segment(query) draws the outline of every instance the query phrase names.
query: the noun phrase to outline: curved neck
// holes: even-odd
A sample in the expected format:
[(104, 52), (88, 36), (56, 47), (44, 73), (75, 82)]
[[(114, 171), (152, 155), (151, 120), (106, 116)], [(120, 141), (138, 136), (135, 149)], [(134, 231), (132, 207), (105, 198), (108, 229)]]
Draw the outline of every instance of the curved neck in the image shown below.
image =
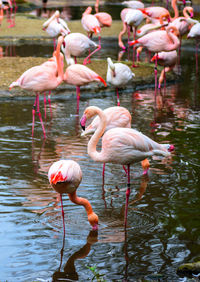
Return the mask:
[(190, 7), (185, 7), (183, 10), (183, 16), (186, 18), (190, 18), (190, 12), (192, 8)]
[[(171, 42), (171, 51), (177, 49), (180, 44), (180, 42), (178, 38), (178, 36), (177, 38), (178, 34), (179, 36), (177, 28), (173, 26), (168, 26), (166, 29), (167, 34)], [(177, 34), (177, 37), (175, 34), (174, 34), (169, 30), (173, 29)]]
[(93, 135), (92, 136), (88, 143), (88, 147), (87, 149), (88, 153), (93, 160), (98, 161), (100, 160), (102, 163), (101, 152), (97, 152), (96, 147), (100, 138), (103, 134), (105, 130), (106, 126), (106, 117), (102, 110), (100, 109), (96, 109), (96, 114), (99, 115), (100, 121), (99, 125), (97, 129)]
[(69, 197), (72, 202), (78, 205), (80, 205), (84, 206), (88, 216), (89, 215), (92, 213), (93, 213), (92, 207), (90, 203), (87, 199), (83, 198), (77, 196), (76, 191), (67, 195), (69, 196)]
[(44, 28), (47, 28), (52, 21), (57, 17), (56, 13), (54, 13), (43, 25)]
[(171, 19), (173, 20), (179, 17), (179, 13), (177, 5), (177, 0), (172, 0), (172, 1), (171, 5), (174, 11), (174, 17)]

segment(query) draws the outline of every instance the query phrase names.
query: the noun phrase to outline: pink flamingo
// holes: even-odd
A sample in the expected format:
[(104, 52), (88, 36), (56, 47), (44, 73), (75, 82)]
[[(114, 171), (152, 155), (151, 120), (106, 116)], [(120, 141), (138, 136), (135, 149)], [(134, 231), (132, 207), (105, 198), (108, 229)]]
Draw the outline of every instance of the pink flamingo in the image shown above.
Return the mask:
[(56, 40), (57, 36), (62, 35), (64, 36), (71, 32), (70, 31), (66, 23), (63, 19), (60, 18), (60, 12), (57, 10), (48, 20), (43, 23), (43, 30), (45, 30), (52, 38), (53, 36), (54, 44), (54, 51), (56, 47)]
[(122, 63), (113, 63), (111, 59), (112, 58), (107, 58), (108, 67), (107, 70), (107, 78), (106, 76), (107, 83), (108, 83), (116, 87), (117, 97), (117, 105), (120, 106), (119, 93), (118, 88), (124, 87), (125, 86), (133, 80), (133, 77), (135, 77), (135, 74), (133, 73), (132, 72), (128, 66)]
[(98, 34), (99, 34), (99, 46), (101, 49), (101, 38), (100, 34), (101, 30), (100, 24), (98, 20), (95, 16), (91, 14), (92, 9), (93, 8), (89, 6), (82, 15), (82, 17), (81, 22), (84, 29), (88, 33), (88, 37), (92, 38), (93, 33)]
[[(85, 35), (81, 33), (71, 33), (66, 36), (65, 37), (62, 47), (61, 47), (63, 52), (65, 56), (66, 61), (68, 65), (74, 64), (74, 62), (73, 58), (70, 57), (73, 56), (75, 57), (75, 63), (77, 63), (76, 57), (80, 57), (84, 55), (85, 53), (89, 51), (89, 55), (84, 59), (83, 64), (86, 65), (89, 61), (90, 63), (90, 57), (102, 48), (99, 46), (93, 41)], [(92, 49), (97, 48), (92, 52), (90, 54), (90, 49), (92, 48)], [(78, 45), (77, 43), (78, 41)]]
[[(150, 51), (156, 53), (164, 51), (168, 52), (171, 51), (175, 50), (179, 47), (180, 43), (179, 39), (178, 38), (179, 33), (176, 27), (172, 26), (168, 26), (167, 25), (166, 30), (162, 30), (154, 31), (153, 33), (149, 33), (134, 41), (130, 42), (129, 43), (130, 46), (137, 44), (137, 45), (145, 47)], [(155, 60), (155, 93), (156, 95), (157, 83), (157, 60)]]
[[(88, 143), (87, 151), (89, 155), (93, 160), (97, 162), (108, 163), (114, 163), (118, 164), (127, 165), (128, 169), (127, 168), (128, 184), (126, 194), (125, 224), (125, 228), (127, 224), (128, 203), (130, 192), (130, 164), (136, 163), (154, 155), (164, 156), (170, 156), (170, 152), (174, 150), (174, 146), (167, 144), (160, 144), (156, 142), (134, 129), (128, 128), (113, 128), (109, 130), (104, 134), (106, 126), (106, 117), (102, 110), (97, 107), (93, 106), (86, 108), (80, 121), (80, 123), (84, 130), (87, 119), (89, 119), (96, 115), (98, 115), (100, 119), (100, 124)], [(102, 135), (102, 147), (100, 152), (96, 151), (96, 147), (100, 138)]]
[(145, 15), (152, 19), (154, 19), (159, 20), (162, 16), (162, 18), (165, 17), (169, 22), (171, 18), (170, 15), (169, 11), (166, 8), (157, 6), (151, 6), (153, 7), (149, 7), (142, 9), (140, 9)]
[(100, 26), (101, 28), (106, 27), (110, 27), (112, 24), (112, 19), (111, 15), (105, 12), (100, 12), (93, 15), (97, 18), (98, 22), (99, 20)]
[(164, 67), (160, 75), (159, 79), (159, 83), (158, 87), (160, 90), (163, 80), (166, 80), (166, 72), (168, 72), (172, 70), (175, 66), (177, 62), (177, 52), (175, 49), (174, 51), (166, 52), (160, 52), (154, 56), (153, 57), (151, 60), (153, 63), (157, 58), (157, 63), (162, 66)]
[(77, 102), (77, 114), (79, 113), (79, 109), (80, 93), (80, 86), (82, 86), (88, 84), (92, 82), (102, 82), (106, 88), (107, 85), (104, 79), (95, 72), (89, 68), (83, 65), (79, 64), (74, 64), (67, 67), (65, 72), (64, 75), (64, 82), (68, 84), (74, 85), (76, 86)]
[[(131, 115), (129, 111), (125, 108), (120, 106), (113, 106), (115, 107), (110, 107), (104, 110), (103, 113), (105, 114), (106, 118), (106, 127), (104, 132), (116, 127), (131, 128)], [(100, 124), (100, 119), (98, 115), (93, 119), (93, 121), (86, 128), (82, 133), (81, 136), (92, 134), (96, 131)], [(150, 166), (149, 161), (146, 159), (141, 162), (141, 164), (143, 168), (143, 174), (147, 174), (148, 170)], [(103, 168), (103, 172), (102, 174), (104, 180), (105, 168), (105, 164), (104, 162)], [(124, 166), (123, 167), (127, 174), (127, 172)]]
[(144, 8), (144, 4), (140, 1), (136, 1), (132, 0), (134, 1), (124, 1), (121, 3), (129, 8), (136, 9), (143, 9)]
[(56, 50), (56, 54), (57, 72), (55, 71), (54, 64), (50, 65), (54, 67), (52, 67), (43, 65), (36, 66), (31, 68), (26, 71), (14, 82), (10, 84), (9, 89), (10, 91), (13, 87), (18, 86), (22, 88), (22, 89), (31, 90), (35, 92), (36, 93), (36, 97), (32, 112), (32, 138), (34, 133), (35, 114), (35, 110), (38, 115), (42, 126), (44, 137), (45, 139), (46, 137), (45, 129), (44, 127), (41, 115), (39, 108), (39, 93), (43, 93), (43, 92), (55, 89), (63, 80), (63, 72), (61, 59), (60, 54), (60, 49), (64, 39), (61, 35), (58, 39), (57, 49)]
[(65, 231), (64, 214), (62, 196), (63, 193), (67, 193), (69, 197), (70, 200), (75, 204), (84, 206), (88, 216), (88, 220), (91, 225), (93, 230), (97, 230), (98, 228), (98, 217), (93, 211), (92, 207), (90, 203), (87, 199), (79, 197), (77, 197), (76, 191), (80, 184), (82, 179), (82, 172), (80, 167), (78, 163), (72, 160), (59, 160), (61, 161), (54, 162), (49, 169), (48, 174), (48, 178), (50, 183), (54, 189), (54, 190), (60, 194), (62, 214), (63, 223), (64, 237), (65, 235)]

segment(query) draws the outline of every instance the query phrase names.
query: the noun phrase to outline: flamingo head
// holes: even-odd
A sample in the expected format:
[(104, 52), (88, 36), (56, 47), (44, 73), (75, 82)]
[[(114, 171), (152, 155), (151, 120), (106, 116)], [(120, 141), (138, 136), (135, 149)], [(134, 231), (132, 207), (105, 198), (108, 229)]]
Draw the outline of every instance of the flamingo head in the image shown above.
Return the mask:
[(90, 212), (92, 213), (88, 214), (88, 220), (92, 227), (92, 230), (98, 230), (98, 217), (94, 212)]

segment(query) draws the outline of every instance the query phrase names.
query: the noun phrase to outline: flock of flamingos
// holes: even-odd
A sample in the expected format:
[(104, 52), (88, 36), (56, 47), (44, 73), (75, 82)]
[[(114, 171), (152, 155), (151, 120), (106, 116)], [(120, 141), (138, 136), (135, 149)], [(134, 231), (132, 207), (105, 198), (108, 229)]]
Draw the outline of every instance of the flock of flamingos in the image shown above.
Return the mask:
[[(53, 56), (41, 65), (35, 66), (27, 70), (14, 82), (9, 86), (9, 90), (16, 86), (36, 92), (36, 97), (32, 112), (32, 137), (34, 133), (35, 113), (39, 116), (45, 139), (46, 135), (39, 107), (39, 94), (53, 90), (63, 82), (68, 84), (75, 85), (77, 90), (77, 114), (79, 114), (80, 87), (91, 82), (102, 82), (106, 88), (107, 83), (116, 87), (117, 97), (117, 106), (108, 108), (104, 111), (98, 107), (92, 106), (86, 108), (80, 120), (80, 124), (85, 134), (91, 134), (87, 149), (88, 155), (96, 162), (104, 163), (103, 172), (104, 174), (106, 163), (114, 163), (122, 165), (127, 175), (127, 183), (125, 213), (125, 228), (127, 224), (128, 205), (130, 192), (130, 166), (137, 162), (141, 162), (144, 174), (148, 173), (149, 165), (148, 158), (154, 155), (165, 157), (170, 156), (175, 146), (168, 144), (159, 144), (135, 129), (131, 128), (131, 115), (128, 110), (120, 106), (118, 88), (124, 87), (133, 80), (134, 74), (128, 66), (122, 63), (113, 63), (111, 59), (107, 58), (108, 67), (106, 81), (95, 72), (86, 66), (90, 62), (92, 55), (101, 49), (101, 29), (112, 25), (112, 18), (108, 13), (98, 12), (100, 1), (96, 0), (95, 7), (96, 14), (92, 14), (92, 8), (88, 7), (82, 15), (81, 24), (89, 36), (79, 33), (71, 33), (65, 21), (61, 19), (58, 10), (43, 24), (43, 28), (54, 40), (54, 49)], [(124, 29), (119, 33), (118, 42), (119, 47), (126, 51), (122, 37), (127, 31), (128, 37), (128, 45), (133, 46), (133, 54), (137, 53), (137, 60), (143, 48), (155, 54), (152, 59), (155, 64), (155, 89), (160, 88), (166, 73), (174, 67), (180, 54), (182, 36), (186, 34), (188, 38), (195, 38), (198, 46), (200, 38), (200, 23), (193, 19), (193, 8), (185, 5), (185, 0), (181, 0), (182, 8), (184, 4), (183, 16), (179, 16), (177, 0), (172, 0), (171, 5), (173, 12), (163, 7), (155, 6), (145, 7), (141, 1), (127, 1), (123, 2), (128, 6), (121, 11), (121, 17)], [(71, 201), (85, 207), (88, 216), (88, 220), (94, 230), (98, 230), (98, 217), (94, 212), (88, 200), (77, 196), (76, 191), (82, 181), (82, 172), (78, 163), (71, 160), (59, 160), (49, 168), (48, 177), (50, 184), (61, 196), (61, 200), (64, 234), (65, 230), (62, 194), (67, 193)], [(157, 63), (164, 67), (157, 86)], [(89, 53), (81, 65), (77, 63), (76, 57), (83, 57), (85, 53)], [(98, 35), (98, 44), (91, 40), (93, 34)], [(97, 151), (96, 147), (101, 137), (101, 151)], [(64, 72), (64, 57), (68, 66)], [(87, 121), (94, 117), (93, 121), (86, 127)], [(130, 35), (133, 30), (133, 40), (130, 40)], [(135, 65), (135, 56), (133, 56), (133, 68)]]

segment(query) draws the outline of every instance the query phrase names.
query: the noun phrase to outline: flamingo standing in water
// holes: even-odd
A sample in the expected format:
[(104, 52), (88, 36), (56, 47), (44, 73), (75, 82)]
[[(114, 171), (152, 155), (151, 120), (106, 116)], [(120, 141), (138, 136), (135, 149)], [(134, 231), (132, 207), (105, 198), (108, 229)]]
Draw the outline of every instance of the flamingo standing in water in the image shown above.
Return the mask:
[(104, 79), (95, 72), (89, 68), (83, 65), (79, 64), (74, 64), (69, 66), (68, 66), (64, 74), (64, 82), (71, 85), (75, 85), (76, 86), (77, 102), (77, 114), (79, 113), (79, 109), (80, 93), (80, 86), (82, 86), (88, 84), (92, 82), (102, 82), (106, 88), (107, 85)]
[[(149, 33), (134, 41), (130, 42), (129, 43), (130, 46), (137, 44), (138, 46), (142, 46), (147, 48), (150, 51), (156, 53), (164, 51), (168, 52), (171, 51), (175, 50), (179, 47), (180, 43), (180, 40), (178, 39), (179, 33), (176, 27), (172, 26), (168, 26), (167, 25), (166, 30), (158, 30), (151, 33)], [(156, 94), (157, 84), (157, 58), (155, 61), (155, 92)]]
[[(100, 119), (100, 124), (88, 143), (87, 150), (90, 157), (95, 161), (105, 163), (114, 163), (118, 164), (127, 165), (128, 169), (127, 168), (128, 184), (126, 194), (125, 224), (126, 228), (127, 222), (128, 203), (130, 192), (130, 164), (136, 163), (154, 155), (164, 156), (170, 156), (170, 152), (174, 150), (174, 146), (167, 144), (160, 144), (154, 141), (140, 132), (134, 129), (128, 128), (121, 128), (117, 127), (109, 130), (104, 134), (106, 126), (106, 116), (100, 108), (93, 106), (90, 107), (86, 108), (80, 121), (80, 123), (83, 129), (85, 128), (86, 121), (96, 115), (98, 115)], [(102, 135), (102, 147), (100, 153), (96, 149), (99, 140)]]
[(163, 81), (164, 80), (166, 79), (165, 74), (166, 76), (166, 72), (168, 72), (172, 70), (175, 66), (177, 62), (177, 52), (175, 49), (174, 51), (166, 52), (160, 52), (154, 56), (153, 57), (151, 60), (153, 63), (157, 58), (157, 63), (162, 66), (164, 67), (160, 75), (159, 80), (158, 88), (160, 89)]
[(64, 213), (63, 207), (62, 194), (67, 193), (69, 197), (70, 200), (75, 204), (84, 206), (88, 216), (88, 220), (91, 225), (93, 230), (97, 230), (98, 228), (98, 217), (93, 211), (92, 207), (90, 203), (87, 199), (83, 198), (77, 197), (76, 191), (80, 184), (82, 179), (82, 172), (80, 167), (78, 163), (72, 160), (61, 160), (52, 164), (48, 172), (48, 178), (50, 183), (54, 189), (54, 190), (60, 194), (61, 202), (62, 213), (63, 223), (64, 236), (65, 236), (65, 232)]
[[(116, 127), (131, 128), (131, 115), (129, 111), (125, 108), (120, 106), (113, 106), (115, 107), (110, 107), (104, 110), (103, 113), (105, 114), (106, 118), (106, 127), (104, 132), (108, 131), (108, 130)], [(92, 134), (96, 131), (99, 126), (100, 122), (100, 117), (97, 115), (93, 120), (86, 128), (82, 133), (81, 136), (86, 136), (84, 135)], [(146, 158), (145, 160), (141, 162), (141, 164), (143, 168), (143, 174), (146, 175), (150, 166), (149, 162)], [(103, 177), (104, 179), (105, 168), (105, 164), (104, 162), (103, 169)], [(126, 172), (127, 172), (124, 166), (123, 167)]]
[(122, 63), (113, 63), (111, 59), (112, 58), (107, 58), (108, 67), (107, 70), (107, 78), (106, 76), (107, 83), (108, 83), (116, 87), (117, 97), (117, 105), (120, 106), (119, 93), (118, 88), (120, 88), (127, 85), (127, 84), (134, 79), (132, 78), (136, 76), (135, 75), (130, 69), (128, 66)]
[[(62, 47), (61, 47), (63, 52), (65, 56), (66, 61), (68, 65), (74, 64), (74, 59), (70, 57), (73, 56), (74, 56), (75, 59), (75, 63), (77, 63), (76, 57), (81, 57), (86, 54), (85, 53), (89, 51), (89, 55), (84, 59), (83, 64), (86, 65), (89, 61), (90, 63), (90, 57), (102, 48), (97, 45), (97, 44), (85, 35), (81, 33), (71, 33), (66, 36), (65, 37)], [(94, 49), (95, 47), (95, 50), (94, 51), (90, 53), (90, 49)]]
[(9, 89), (10, 91), (13, 87), (18, 86), (22, 88), (22, 89), (31, 90), (35, 92), (36, 93), (36, 97), (32, 112), (32, 138), (34, 133), (35, 114), (35, 110), (38, 115), (42, 126), (44, 137), (45, 139), (46, 137), (45, 129), (44, 127), (41, 115), (39, 108), (39, 93), (43, 93), (43, 92), (55, 89), (58, 85), (60, 85), (63, 80), (63, 67), (60, 54), (60, 49), (64, 39), (62, 35), (58, 38), (58, 42), (55, 55), (56, 58), (57, 70), (56, 72), (55, 69), (52, 63), (50, 67), (50, 65), (41, 65), (33, 67), (24, 72), (16, 81), (10, 84)]
[(64, 36), (71, 32), (70, 31), (66, 23), (63, 19), (60, 18), (60, 12), (57, 10), (47, 21), (43, 23), (43, 30), (45, 30), (52, 38), (53, 36), (54, 46), (54, 51), (56, 47), (56, 40), (57, 36), (62, 35)]

